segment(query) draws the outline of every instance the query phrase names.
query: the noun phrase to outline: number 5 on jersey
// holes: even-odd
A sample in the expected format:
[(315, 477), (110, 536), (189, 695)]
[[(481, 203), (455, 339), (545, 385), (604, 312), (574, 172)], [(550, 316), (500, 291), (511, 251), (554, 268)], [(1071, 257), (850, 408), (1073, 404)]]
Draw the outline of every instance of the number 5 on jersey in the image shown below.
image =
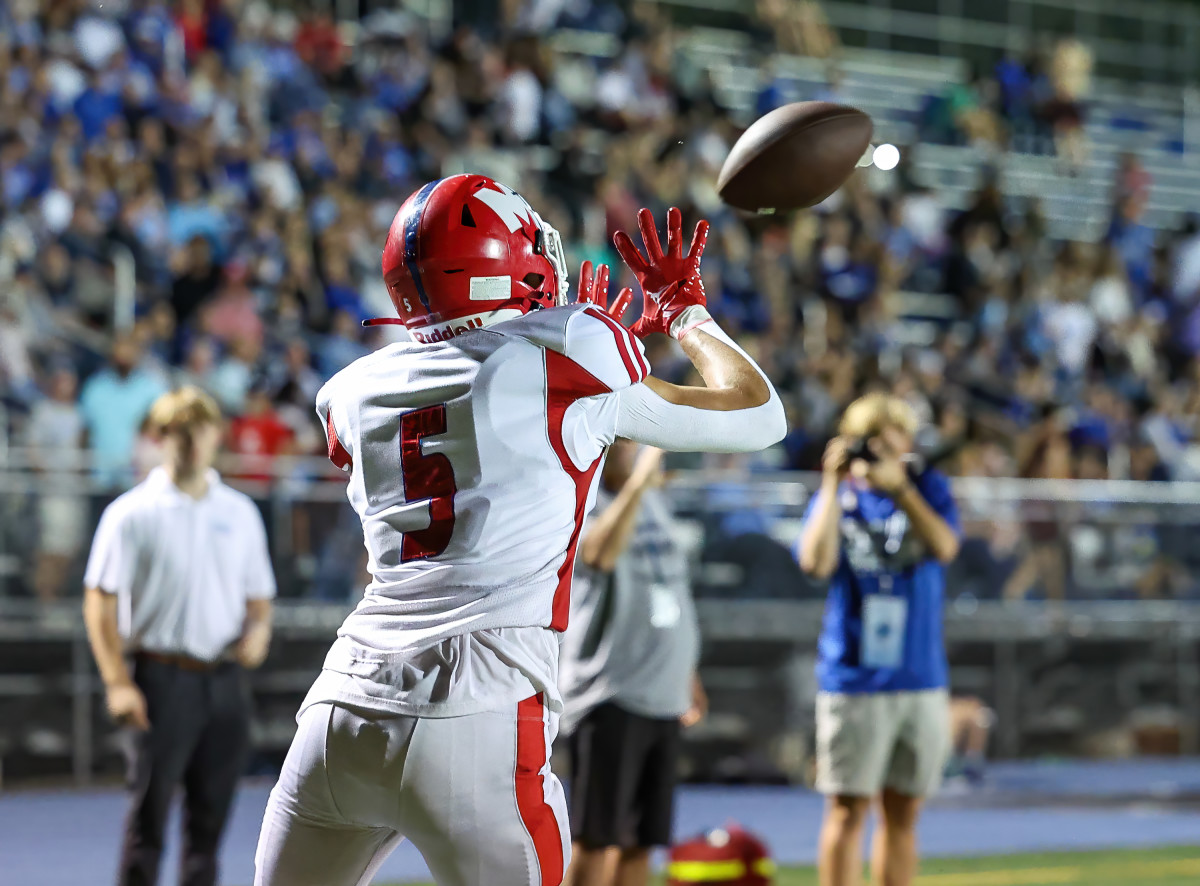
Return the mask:
[(402, 541), (401, 562), (434, 557), (444, 552), (452, 536), (455, 521), (453, 499), (457, 489), (451, 462), (446, 455), (439, 453), (423, 454), (421, 442), (424, 438), (445, 434), (447, 430), (447, 411), (444, 403), (405, 413), (401, 418), (400, 439), (402, 477), (406, 502), (429, 500), (430, 523), (427, 528), (404, 532)]

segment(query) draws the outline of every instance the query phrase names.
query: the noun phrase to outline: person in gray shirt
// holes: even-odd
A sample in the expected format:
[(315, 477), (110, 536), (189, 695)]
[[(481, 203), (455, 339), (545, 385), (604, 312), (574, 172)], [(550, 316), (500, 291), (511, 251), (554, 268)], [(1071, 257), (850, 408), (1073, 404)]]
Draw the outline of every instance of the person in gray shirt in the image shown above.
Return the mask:
[(684, 552), (672, 532), (673, 517), (662, 493), (662, 451), (618, 438), (608, 453), (597, 500), (582, 539), (568, 628), (563, 641), (560, 680), (565, 706), (560, 725), (570, 747), (570, 816), (574, 846), (572, 863), (563, 882), (569, 886), (640, 886), (648, 881), (651, 848), (669, 845), (681, 727), (700, 721), (708, 704), (696, 675), (700, 638)]

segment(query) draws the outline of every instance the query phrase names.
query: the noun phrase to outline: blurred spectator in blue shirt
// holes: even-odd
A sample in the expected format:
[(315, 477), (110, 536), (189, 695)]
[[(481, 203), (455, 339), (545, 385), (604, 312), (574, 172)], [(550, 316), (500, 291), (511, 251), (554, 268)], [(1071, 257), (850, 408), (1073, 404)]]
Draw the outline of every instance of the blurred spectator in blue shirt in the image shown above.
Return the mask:
[(248, 336), (235, 339), (229, 344), (229, 350), (210, 375), (209, 388), (227, 414), (236, 415), (241, 412), (248, 392), (255, 378), (256, 364), (261, 352), (261, 347), (256, 339)]
[(350, 273), (348, 257), (340, 250), (329, 250), (326, 256), (324, 272), (326, 299), (329, 311), (345, 311), (360, 321), (367, 318), (360, 292)]
[(122, 113), (122, 104), (119, 92), (107, 87), (102, 78), (96, 73), (90, 78), (88, 86), (76, 99), (73, 106), (74, 113), (82, 126), (84, 136), (89, 142), (103, 134), (110, 120), (120, 117)]
[(97, 480), (103, 487), (112, 488), (129, 481), (135, 440), (151, 405), (167, 389), (162, 381), (141, 368), (142, 353), (139, 344), (130, 335), (116, 338), (111, 348), (109, 365), (88, 378), (82, 389), (80, 405), (88, 436), (88, 445), (94, 456), (93, 466)]
[(212, 204), (211, 198), (206, 196), (196, 176), (186, 175), (178, 181), (177, 196), (169, 205), (167, 221), (170, 240), (173, 245), (181, 246), (198, 236), (207, 238), (212, 249), (218, 250), (218, 244), (222, 243), (226, 224), (224, 216)]
[(322, 337), (318, 349), (318, 366), (321, 377), (328, 379), (355, 360), (371, 352), (363, 343), (359, 318), (347, 311), (336, 311), (332, 318), (332, 327), (330, 333)]
[(38, 177), (30, 161), (29, 152), (24, 140), (18, 134), (10, 134), (0, 146), (0, 205), (13, 209), (19, 208), (33, 193), (38, 183)]
[(152, 0), (146, 0), (135, 5), (134, 9), (125, 20), (125, 30), (128, 43), (133, 56), (157, 76), (163, 73), (167, 51), (168, 41), (172, 38), (175, 26), (166, 4)]
[(1143, 300), (1148, 296), (1151, 284), (1155, 242), (1155, 232), (1141, 221), (1145, 206), (1144, 200), (1133, 194), (1121, 199), (1106, 237), (1106, 242), (1113, 244), (1120, 253), (1131, 285)]
[(995, 75), (1000, 94), (1000, 108), (1006, 119), (1013, 123), (1020, 121), (1032, 121), (1032, 78), (1025, 62), (1012, 53), (1007, 53), (996, 65)]

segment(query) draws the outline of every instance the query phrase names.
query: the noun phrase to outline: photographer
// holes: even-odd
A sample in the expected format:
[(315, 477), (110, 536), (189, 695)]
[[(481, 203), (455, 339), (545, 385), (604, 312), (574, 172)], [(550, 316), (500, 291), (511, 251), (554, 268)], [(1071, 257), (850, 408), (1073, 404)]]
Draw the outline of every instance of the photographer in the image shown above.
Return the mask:
[(817, 788), (829, 798), (820, 841), (821, 883), (831, 886), (860, 883), (863, 824), (873, 800), (879, 800), (880, 821), (872, 851), (873, 882), (893, 886), (910, 885), (916, 870), (915, 825), (921, 801), (937, 788), (949, 753), (948, 670), (942, 634), (945, 565), (955, 558), (960, 544), (959, 518), (944, 475), (921, 467), (911, 452), (918, 419), (910, 406), (898, 397), (874, 392), (852, 403), (843, 415), (838, 435), (825, 450), (821, 488), (809, 503), (799, 544), (800, 567), (809, 575), (831, 580), (818, 652), (817, 749)]

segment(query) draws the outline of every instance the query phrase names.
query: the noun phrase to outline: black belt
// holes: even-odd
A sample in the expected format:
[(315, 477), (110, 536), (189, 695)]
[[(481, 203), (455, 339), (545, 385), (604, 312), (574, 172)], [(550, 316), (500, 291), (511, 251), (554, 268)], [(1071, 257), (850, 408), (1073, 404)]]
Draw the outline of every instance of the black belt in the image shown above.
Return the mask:
[(181, 654), (164, 653), (143, 650), (135, 653), (135, 657), (157, 663), (169, 665), (186, 671), (201, 672), (212, 672), (229, 662), (225, 659), (220, 659), (213, 661), (208, 661)]

